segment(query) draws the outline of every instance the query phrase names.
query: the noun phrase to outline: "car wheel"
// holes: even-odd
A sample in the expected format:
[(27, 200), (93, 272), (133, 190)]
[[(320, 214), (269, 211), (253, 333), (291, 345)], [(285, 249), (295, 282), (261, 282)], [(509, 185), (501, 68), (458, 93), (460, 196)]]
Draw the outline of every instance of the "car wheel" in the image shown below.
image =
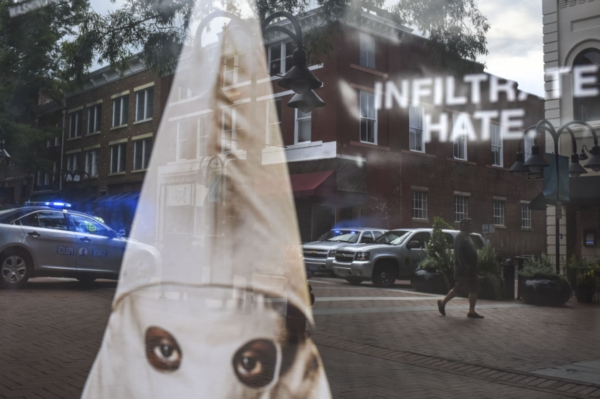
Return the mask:
[(345, 278), (345, 280), (352, 285), (359, 285), (362, 283), (363, 279), (355, 277), (349, 277)]
[(376, 267), (373, 272), (372, 279), (373, 285), (380, 287), (389, 287), (393, 286), (397, 278), (398, 274), (395, 266), (389, 263), (385, 263)]
[(3, 288), (21, 288), (26, 284), (32, 273), (32, 262), (27, 254), (19, 250), (7, 250), (0, 258), (0, 286)]
[(126, 267), (126, 274), (124, 275), (130, 282), (143, 283), (148, 283), (153, 276), (154, 276), (156, 272), (155, 267), (155, 263), (151, 256), (146, 254), (140, 254), (131, 258), (131, 259)]
[(96, 277), (91, 275), (82, 275), (77, 277), (76, 277), (78, 281), (82, 283), (83, 284), (92, 284), (96, 279)]

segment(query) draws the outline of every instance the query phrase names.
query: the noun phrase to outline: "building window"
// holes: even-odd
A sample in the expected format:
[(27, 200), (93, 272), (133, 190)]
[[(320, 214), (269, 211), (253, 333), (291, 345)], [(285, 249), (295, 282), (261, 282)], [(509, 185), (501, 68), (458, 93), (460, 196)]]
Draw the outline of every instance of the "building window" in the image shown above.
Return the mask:
[(424, 107), (420, 106), (409, 106), (409, 149), (412, 151), (424, 152), (425, 142), (424, 144), (423, 129), (423, 121)]
[(464, 219), (468, 217), (468, 213), (469, 197), (463, 196), (455, 196), (454, 198), (455, 214), (454, 221), (459, 222)]
[(72, 112), (70, 115), (70, 119), (69, 138), (81, 137), (82, 123), (82, 111), (75, 111), (77, 112)]
[(148, 120), (152, 119), (153, 115), (154, 99), (154, 88), (150, 86), (150, 88), (143, 90), (138, 91), (136, 94), (136, 121), (141, 121)]
[(101, 104), (98, 104), (88, 108), (88, 134), (99, 132), (101, 128)]
[(532, 227), (532, 222), (531, 209), (529, 208), (529, 204), (521, 204), (521, 219), (522, 223), (521, 227), (524, 229), (531, 229)]
[(228, 86), (237, 83), (237, 71), (238, 73), (237, 56), (230, 56), (228, 57), (224, 57), (223, 66), (223, 76), (224, 80), (223, 85)]
[(242, 137), (242, 119), (245, 117), (241, 107), (228, 107), (223, 109), (222, 136), (222, 152), (228, 152), (238, 150), (238, 137)]
[(269, 71), (270, 75), (276, 75), (283, 74), (293, 67), (293, 52), (295, 49), (295, 44), (290, 41), (288, 42), (283, 42), (268, 46), (267, 51)]
[(37, 186), (40, 187), (43, 185), (43, 173), (40, 171), (38, 171), (37, 176)]
[(524, 136), (524, 153), (523, 151), (525, 161), (531, 156), (532, 152), (532, 148), (534, 144), (534, 137), (535, 133), (530, 132)]
[(296, 108), (295, 138), (295, 144), (303, 142), (311, 142), (311, 124), (312, 112), (305, 113)]
[(55, 146), (59, 146), (60, 144), (60, 140), (58, 136), (56, 136), (55, 139), (54, 144)]
[[(459, 133), (454, 134), (453, 153), (454, 159), (467, 160), (467, 131), (468, 127), (464, 123), (460, 126), (453, 126), (453, 134), (455, 131)], [(459, 114), (454, 113), (453, 116), (453, 123), (456, 125)]]
[(66, 156), (66, 170), (70, 172), (71, 172), (71, 174), (67, 173), (66, 177), (64, 178), (68, 181), (72, 181), (72, 172), (73, 173), (77, 171), (78, 167), (78, 158), (79, 158), (78, 154), (70, 154)]
[(143, 170), (148, 168), (152, 146), (152, 141), (150, 137), (146, 139), (142, 139), (134, 141), (134, 170)]
[(500, 226), (504, 226), (505, 224), (505, 201), (498, 200), (494, 200), (493, 203), (493, 221), (494, 225)]
[(111, 162), (110, 171), (111, 174), (125, 172), (126, 162), (126, 148), (127, 144), (125, 143), (114, 145), (110, 147)]
[(91, 177), (98, 177), (98, 171), (97, 167), (98, 163), (99, 149), (95, 149), (85, 152), (85, 172)]
[(428, 218), (427, 213), (427, 201), (428, 193), (424, 191), (413, 191), (413, 195), (412, 218), (415, 219), (421, 219), (425, 220)]
[(51, 140), (47, 140), (47, 148), (50, 148), (51, 146)]
[(503, 157), (502, 136), (501, 127), (496, 124), (491, 124), (490, 129), (491, 129), (490, 133), (491, 141), (492, 161), (492, 165), (503, 167)]
[(360, 37), (360, 65), (369, 68), (374, 69), (376, 68), (375, 61), (375, 40), (370, 36), (361, 32)]
[[(596, 71), (594, 74), (590, 73), (581, 74), (587, 78), (595, 77), (594, 82), (582, 86), (583, 90), (590, 92), (595, 89), (597, 93), (600, 92), (600, 50), (590, 48), (583, 51), (576, 56), (573, 65), (574, 70), (579, 67), (596, 66)], [(600, 95), (577, 96), (573, 93), (573, 118), (587, 121), (594, 120), (600, 120)]]
[(112, 126), (115, 127), (126, 125), (128, 122), (128, 114), (129, 96), (125, 95), (117, 98), (113, 100), (113, 121)]
[(186, 118), (177, 122), (177, 137), (176, 160), (191, 160), (196, 158), (195, 136), (196, 132), (195, 120), (192, 118)]
[(377, 112), (375, 108), (375, 98), (374, 94), (362, 91), (360, 93), (360, 110), (361, 114), (360, 125), (360, 141), (373, 144), (377, 144)]
[(282, 110), (281, 105), (282, 103), (280, 97), (271, 101), (267, 101), (267, 125), (266, 129), (267, 129), (266, 143), (271, 145), (280, 142), (279, 137), (281, 121), (281, 114)]

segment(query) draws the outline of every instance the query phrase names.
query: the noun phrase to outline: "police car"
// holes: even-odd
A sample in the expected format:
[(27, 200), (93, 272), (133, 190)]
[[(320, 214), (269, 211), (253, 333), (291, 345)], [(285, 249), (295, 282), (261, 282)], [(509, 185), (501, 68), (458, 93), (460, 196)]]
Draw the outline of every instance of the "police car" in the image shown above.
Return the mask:
[(154, 247), (124, 238), (102, 222), (86, 214), (70, 210), (70, 205), (65, 203), (47, 203), (43, 205), (27, 206), (10, 209), (0, 210), (0, 288), (19, 288), (24, 286), (30, 277), (72, 277), (89, 284), (98, 278), (118, 279), (125, 248), (135, 251), (134, 262), (127, 278), (149, 281), (155, 275), (159, 257), (158, 251)]

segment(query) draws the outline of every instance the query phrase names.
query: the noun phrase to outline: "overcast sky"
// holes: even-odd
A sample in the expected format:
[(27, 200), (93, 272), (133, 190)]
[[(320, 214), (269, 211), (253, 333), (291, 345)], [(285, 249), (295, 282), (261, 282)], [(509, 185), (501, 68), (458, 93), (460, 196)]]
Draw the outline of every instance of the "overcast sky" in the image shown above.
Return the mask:
[[(479, 7), (482, 12), (489, 20), (491, 28), (488, 34), (488, 55), (478, 60), (486, 64), (488, 72), (509, 79), (517, 81), (521, 90), (543, 97), (543, 30), (542, 19), (541, 0), (528, 1), (516, 0), (479, 0)], [(117, 0), (116, 5), (106, 0), (91, 0), (92, 7), (99, 12), (105, 12), (110, 9), (116, 9), (123, 0)]]

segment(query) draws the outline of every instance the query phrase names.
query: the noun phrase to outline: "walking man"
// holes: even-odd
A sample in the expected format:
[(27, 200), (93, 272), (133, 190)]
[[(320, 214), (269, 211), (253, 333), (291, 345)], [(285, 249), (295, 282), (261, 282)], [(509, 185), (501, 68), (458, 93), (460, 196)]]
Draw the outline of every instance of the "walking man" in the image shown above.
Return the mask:
[(475, 312), (475, 307), (477, 300), (479, 286), (477, 272), (477, 261), (478, 263), (477, 249), (469, 234), (473, 232), (472, 222), (471, 219), (465, 218), (460, 221), (460, 231), (455, 238), (454, 243), (455, 269), (454, 268), (455, 285), (442, 300), (438, 300), (438, 308), (441, 315), (446, 316), (445, 309), (446, 304), (458, 294), (468, 291), (469, 307), (468, 318), (483, 319), (484, 317)]

